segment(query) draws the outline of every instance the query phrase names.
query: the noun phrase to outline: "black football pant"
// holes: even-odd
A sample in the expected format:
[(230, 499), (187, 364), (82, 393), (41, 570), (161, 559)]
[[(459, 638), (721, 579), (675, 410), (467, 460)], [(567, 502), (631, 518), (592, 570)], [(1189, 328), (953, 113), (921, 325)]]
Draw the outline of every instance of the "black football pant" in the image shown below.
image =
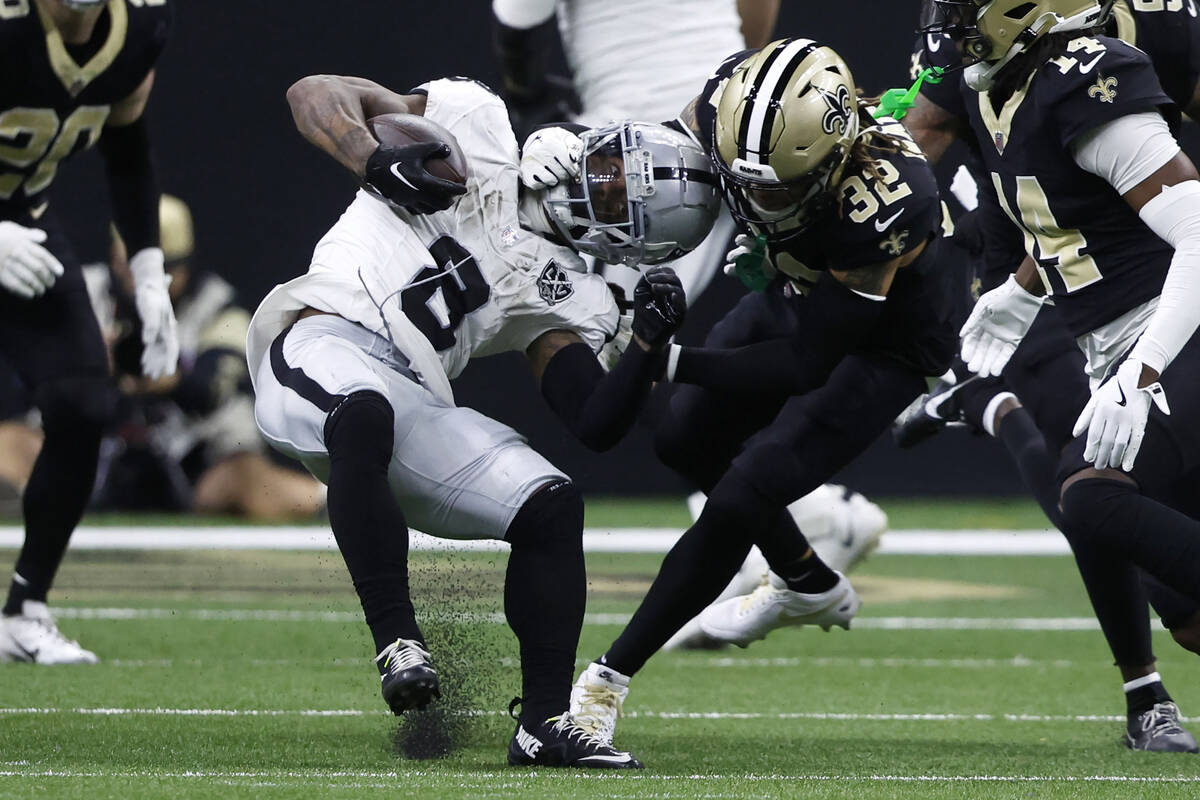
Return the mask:
[(82, 515), (94, 485), (101, 436), (116, 412), (116, 391), (109, 372), (107, 354), (77, 261), (63, 235), (51, 218), (37, 222), (23, 219), (18, 222), (48, 230), (47, 246), (62, 262), (66, 272), (44, 296), (28, 300), (0, 289), (0, 353), (30, 393), (43, 418), (44, 442), (23, 495), (25, 537), (3, 613), (19, 614), (23, 600), (45, 600), (74, 529)]
[[(670, 404), (670, 412), (656, 433), (657, 450), (664, 461), (710, 493), (704, 512), (668, 554), (659, 573), (632, 620), (607, 653), (604, 662), (626, 675), (634, 674), (673, 633), (715, 599), (739, 568), (751, 546), (757, 544), (773, 567), (795, 561), (810, 549), (785, 509), (788, 504), (821, 485), (874, 441), (925, 386), (924, 377), (889, 360), (856, 355), (844, 359), (821, 388), (796, 397), (767, 398), (752, 403), (691, 386), (679, 387)], [(779, 335), (790, 315), (778, 313), (780, 297), (749, 294), (710, 334), (707, 347), (729, 347)]]

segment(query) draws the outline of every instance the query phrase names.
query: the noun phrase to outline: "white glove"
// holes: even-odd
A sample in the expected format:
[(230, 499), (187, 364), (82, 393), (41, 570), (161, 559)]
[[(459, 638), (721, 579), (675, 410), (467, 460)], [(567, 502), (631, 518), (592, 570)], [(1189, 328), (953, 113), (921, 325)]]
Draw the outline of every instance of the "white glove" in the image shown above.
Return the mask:
[(735, 236), (734, 242), (734, 246), (725, 256), (724, 274), (733, 277), (736, 273), (736, 262), (739, 257), (751, 253), (756, 238), (744, 233), (740, 233)]
[(1170, 414), (1163, 387), (1156, 381), (1144, 387), (1138, 388), (1143, 366), (1142, 362), (1129, 357), (1119, 367), (1116, 373), (1101, 384), (1092, 396), (1075, 423), (1072, 434), (1077, 437), (1086, 430), (1088, 434), (1083, 458), (1094, 465), (1096, 469), (1119, 468), (1129, 473), (1132, 468), (1144, 437), (1151, 401), (1155, 404), (1163, 414)]
[(142, 326), (143, 351), (141, 361), (143, 375), (148, 378), (156, 379), (174, 374), (177, 367), (179, 348), (176, 323), (168, 291), (170, 279), (164, 272), (164, 256), (161, 248), (143, 248), (129, 260), (129, 267), (134, 280), (135, 303)]
[(551, 127), (535, 131), (526, 140), (522, 148), (520, 167), (521, 182), (526, 186), (535, 189), (546, 189), (565, 181), (578, 178), (580, 174), (580, 159), (583, 148), (582, 140), (575, 134), (561, 127)]
[(40, 244), (47, 238), (45, 231), (34, 228), (28, 228), (10, 221), (0, 221), (0, 286), (16, 295), (30, 299), (44, 294), (63, 273), (63, 267), (59, 260)]
[(1013, 275), (1004, 284), (982, 295), (960, 331), (961, 342), (961, 355), (969, 370), (983, 377), (999, 376), (1032, 324), (1044, 301), (1044, 297), (1035, 296), (1020, 286)]

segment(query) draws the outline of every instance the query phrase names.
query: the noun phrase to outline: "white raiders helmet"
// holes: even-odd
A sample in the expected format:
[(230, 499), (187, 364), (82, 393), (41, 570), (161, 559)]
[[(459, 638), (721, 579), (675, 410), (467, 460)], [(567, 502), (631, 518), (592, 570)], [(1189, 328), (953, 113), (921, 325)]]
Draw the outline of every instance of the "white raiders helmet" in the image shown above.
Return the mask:
[(718, 178), (704, 149), (690, 137), (660, 124), (622, 121), (581, 133), (580, 178), (558, 184), (546, 191), (543, 203), (548, 217), (562, 239), (578, 251), (606, 262), (629, 265), (654, 264), (680, 257), (698, 246), (707, 236), (718, 215), (721, 203)]

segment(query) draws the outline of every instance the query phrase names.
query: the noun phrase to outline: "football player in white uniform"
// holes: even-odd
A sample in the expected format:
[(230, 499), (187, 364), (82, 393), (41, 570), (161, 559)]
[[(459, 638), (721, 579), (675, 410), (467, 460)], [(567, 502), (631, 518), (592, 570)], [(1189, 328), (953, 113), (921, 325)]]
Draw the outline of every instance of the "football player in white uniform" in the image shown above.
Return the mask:
[[(779, 11), (779, 0), (492, 0), (504, 86), (520, 134), (573, 114), (575, 121), (592, 127), (616, 118), (670, 120), (695, 97), (696, 89), (730, 53), (768, 44)], [(875, 548), (887, 527), (887, 514), (862, 495), (835, 484), (824, 484), (788, 507), (791, 514), (822, 558), (836, 569), (847, 572)], [(688, 301), (694, 304), (724, 264), (736, 226), (728, 211), (723, 211), (705, 243), (671, 265), (682, 281)], [(563, 100), (563, 87), (543, 68), (556, 17), (558, 30), (582, 110), (574, 114)], [(767, 566), (756, 547), (720, 599), (745, 594), (758, 584)], [(671, 639), (664, 649), (719, 646), (724, 643), (705, 633), (694, 619)], [(542, 131), (525, 143), (525, 159), (538, 159), (539, 150), (553, 164), (555, 134)], [(705, 494), (697, 491), (687, 502), (694, 521), (705, 506)], [(602, 267), (607, 280), (632, 285), (636, 272), (623, 282), (621, 267)]]
[[(632, 319), (623, 326), (616, 300), (600, 276), (583, 272), (580, 252), (629, 264), (662, 262), (694, 247), (708, 234), (720, 203), (716, 177), (701, 147), (687, 136), (659, 125), (624, 122), (583, 134), (579, 150), (559, 168), (573, 177), (551, 191), (519, 190), (517, 145), (503, 102), (484, 85), (465, 79), (434, 80), (403, 96), (362, 79), (311, 75), (287, 93), (300, 133), (353, 171), (365, 187), (317, 246), (308, 273), (276, 288), (263, 300), (251, 323), (247, 352), (257, 392), (256, 419), (267, 439), (327, 483), (329, 518), (375, 638), (383, 695), (395, 713), (424, 706), (439, 694), (438, 679), (415, 618), (407, 581), (407, 525), (444, 537), (505, 539), (512, 548), (505, 585), (504, 612), (521, 645), (523, 709), (507, 755), (512, 765), (638, 767), (636, 759), (589, 736), (566, 711), (586, 592), (582, 542), (583, 505), (576, 486), (509, 427), (455, 404), (449, 383), (472, 357), (512, 350), (525, 351), (547, 401), (575, 434), (593, 449), (606, 449), (624, 435), (665, 363), (664, 345), (683, 319), (686, 303), (677, 277), (665, 266), (648, 270), (636, 287)], [(441, 125), (460, 146), (470, 171), (464, 186), (440, 180), (426, 171), (426, 161), (451, 152), (438, 144), (382, 145), (368, 132), (367, 119), (394, 111), (416, 114)], [(622, 329), (628, 344), (607, 373), (596, 356)]]

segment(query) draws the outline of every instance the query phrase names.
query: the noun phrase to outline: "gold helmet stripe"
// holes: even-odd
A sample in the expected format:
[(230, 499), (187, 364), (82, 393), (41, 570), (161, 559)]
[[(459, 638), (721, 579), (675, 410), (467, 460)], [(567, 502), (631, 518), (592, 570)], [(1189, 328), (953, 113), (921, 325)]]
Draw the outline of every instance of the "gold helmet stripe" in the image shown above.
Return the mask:
[[(753, 100), (742, 122), (746, 129), (741, 141), (747, 149), (743, 156), (749, 163), (765, 164), (770, 152), (773, 129), (779, 102), (791, 78), (810, 53), (820, 45), (810, 39), (796, 39), (777, 49), (763, 65), (751, 96)], [(749, 150), (750, 141), (757, 144), (756, 150)]]

